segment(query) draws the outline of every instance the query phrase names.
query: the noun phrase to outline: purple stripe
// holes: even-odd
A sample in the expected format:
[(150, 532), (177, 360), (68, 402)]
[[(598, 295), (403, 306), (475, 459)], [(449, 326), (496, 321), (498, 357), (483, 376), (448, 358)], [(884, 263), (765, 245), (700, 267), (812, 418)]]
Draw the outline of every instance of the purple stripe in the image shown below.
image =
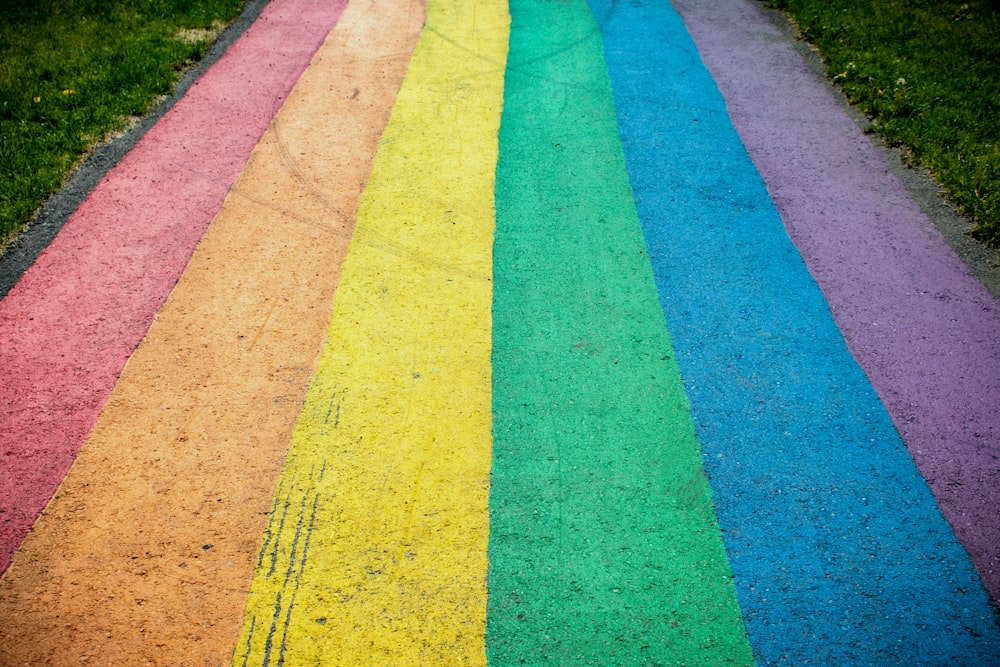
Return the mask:
[(789, 233), (827, 299), (852, 352), (876, 389), (949, 522), (970, 554), (994, 601), (1000, 597), (1000, 306), (958, 258), (889, 168), (881, 152), (863, 135), (825, 84), (819, 81), (778, 27), (750, 0), (726, 0), (710, 3), (674, 0), (725, 99), (733, 122), (777, 205)]

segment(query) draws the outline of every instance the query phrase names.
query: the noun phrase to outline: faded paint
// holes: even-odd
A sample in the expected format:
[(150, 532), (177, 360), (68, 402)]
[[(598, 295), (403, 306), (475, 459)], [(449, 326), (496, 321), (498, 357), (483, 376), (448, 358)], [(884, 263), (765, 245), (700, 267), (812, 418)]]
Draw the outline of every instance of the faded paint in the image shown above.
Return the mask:
[(24, 543), (0, 585), (0, 664), (80, 664), (85, 657), (97, 664), (218, 665), (231, 659), (270, 502), (301, 404), (318, 358), (358, 200), (423, 19), (423, 7), (409, 0), (384, 0), (350, 7), (317, 54), (250, 159), (246, 169), (200, 243), (186, 271), (128, 365), (70, 473)]
[(507, 3), (497, 0), (468, 3), (461, 0), (436, 0), (430, 4), (426, 27), (417, 46), (362, 200), (321, 362), (297, 424), (254, 577), (244, 628), (233, 665), (308, 664), (481, 664), (485, 662), (486, 559), (490, 457), (490, 355), (494, 173), (508, 31)]

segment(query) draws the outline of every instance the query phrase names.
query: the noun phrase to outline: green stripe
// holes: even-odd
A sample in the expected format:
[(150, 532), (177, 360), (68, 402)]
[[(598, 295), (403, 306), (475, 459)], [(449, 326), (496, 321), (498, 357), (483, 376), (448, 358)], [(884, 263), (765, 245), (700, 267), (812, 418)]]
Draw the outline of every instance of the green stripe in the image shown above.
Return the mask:
[(585, 2), (578, 0), (513, 0), (511, 35), (497, 169), (497, 228), (494, 255), (493, 409), (494, 417), (487, 650), (491, 664), (752, 664), (693, 426), (630, 192), (597, 25)]

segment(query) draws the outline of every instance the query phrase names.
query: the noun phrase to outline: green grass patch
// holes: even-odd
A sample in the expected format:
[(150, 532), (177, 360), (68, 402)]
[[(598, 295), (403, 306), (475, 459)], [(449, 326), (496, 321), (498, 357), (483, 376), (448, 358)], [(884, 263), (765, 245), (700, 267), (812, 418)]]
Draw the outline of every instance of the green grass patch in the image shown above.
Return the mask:
[(1000, 247), (1000, 13), (992, 0), (771, 0), (768, 4), (791, 14), (805, 39), (817, 47), (834, 82), (872, 121), (869, 131), (879, 135), (890, 145), (903, 147), (911, 163), (928, 168), (942, 184), (952, 200), (977, 223), (972, 235), (996, 247)]
[(57, 188), (86, 151), (149, 110), (158, 97), (169, 94), (184, 67), (199, 59), (223, 26), (240, 12), (243, 0), (0, 0), (0, 242), (20, 230), (40, 205)]

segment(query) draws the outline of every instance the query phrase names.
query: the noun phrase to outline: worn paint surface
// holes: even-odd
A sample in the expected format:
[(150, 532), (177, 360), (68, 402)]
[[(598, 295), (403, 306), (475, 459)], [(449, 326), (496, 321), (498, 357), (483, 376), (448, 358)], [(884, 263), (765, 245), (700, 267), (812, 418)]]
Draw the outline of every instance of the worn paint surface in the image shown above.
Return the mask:
[(405, 0), (381, 0), (349, 7), (278, 113), (139, 349), (134, 354), (68, 476), (22, 546), (0, 585), (0, 664), (217, 665), (229, 661), (241, 625), (246, 596), (268, 510), (294, 423), (318, 358), (359, 197), (422, 21), (423, 7)]
[(400, 91), (360, 207), (321, 362), (296, 427), (254, 577), (244, 629), (234, 656), (235, 665), (302, 664), (482, 664), (485, 660), (487, 501), (490, 460), (490, 308), (492, 293), (493, 186), (508, 30), (506, 3), (435, 0), (428, 8), (427, 23)]
[(594, 0), (595, 13), (600, 17), (625, 154), (664, 309), (698, 429), (746, 625), (757, 659), (766, 664), (986, 664), (997, 656), (1000, 638), (984, 589), (869, 382), (852, 357), (821, 293), (787, 234), (775, 206), (729, 120), (725, 104), (678, 15), (667, 4), (625, 5)]
[[(1000, 305), (962, 263), (886, 163), (885, 158), (844, 111), (839, 101), (813, 74), (771, 20), (743, 2), (705, 4), (679, 1), (678, 6), (727, 102), (727, 110), (777, 206), (790, 235), (824, 293), (851, 350), (881, 398), (943, 512), (973, 560), (994, 600), (1000, 599), (1000, 315)], [(737, 52), (729, 46), (736, 40), (745, 45)]]
[(54, 240), (0, 303), (0, 476), (0, 572), (6, 569), (16, 548), (51, 497), (93, 427), (120, 374), (180, 276), (197, 244), (281, 103), (343, 10), (347, 0), (274, 0), (246, 32), (103, 180), (80, 206)]
[[(819, 100), (796, 76), (756, 77), (783, 59), (753, 42), (778, 43), (745, 0), (682, 5), (704, 47), (700, 55), (667, 3), (514, 1), (509, 64), (506, 3), (438, 1), (429, 10), (411, 0), (353, 0), (260, 143), (121, 377), (72, 470), (0, 581), (0, 663), (5, 664), (643, 664), (809, 664), (992, 664), (1000, 661), (1000, 641), (984, 591), (835, 325), (841, 326), (864, 368), (888, 369), (875, 388), (889, 398), (917, 394), (926, 378), (896, 344), (937, 320), (947, 332), (973, 331), (996, 303), (970, 296), (937, 259), (926, 229), (902, 233), (890, 214), (871, 225), (798, 164), (843, 161), (864, 183), (880, 183), (877, 162), (850, 157), (865, 138), (845, 139), (844, 151), (813, 150)], [(0, 326), (24, 327), (0, 353), (8, 377), (29, 377), (0, 409), (4, 443), (0, 490), (25, 506), (0, 507), (26, 528), (24, 508), (40, 502), (35, 477), (59, 480), (49, 463), (74, 452), (105, 398), (131, 344), (109, 334), (130, 331), (164, 297), (212, 209), (198, 204), (195, 218), (171, 209), (166, 230), (114, 240), (66, 226), (79, 258), (61, 241), (0, 307)], [(976, 422), (928, 411), (902, 423), (908, 438), (923, 430), (918, 463), (947, 458), (928, 481), (949, 505), (979, 518), (970, 544), (992, 563), (989, 450), (966, 446), (965, 434), (989, 440), (995, 410)], [(246, 154), (227, 147), (217, 168), (185, 137), (152, 133), (156, 151), (137, 148), (124, 169), (155, 153), (165, 162), (127, 172), (144, 197), (95, 195), (79, 215), (134, 213), (160, 195), (188, 206), (190, 175), (204, 170), (228, 188)], [(278, 108), (278, 94), (261, 114), (256, 51), (236, 46), (231, 57), (250, 67), (216, 92), (237, 110), (173, 130), (220, 126), (247, 149)], [(917, 271), (952, 299), (896, 298), (881, 292), (879, 275), (845, 267), (879, 263), (879, 253), (837, 241), (854, 224), (890, 239), (900, 276)], [(303, 43), (273, 43), (274, 53), (301, 53), (335, 5), (275, 0), (256, 27), (290, 29)], [(958, 338), (949, 350), (986, 361), (934, 359), (933, 374), (961, 372), (989, 390), (992, 347)], [(130, 282), (133, 268), (156, 297), (134, 312), (128, 296), (92, 300), (79, 286)], [(850, 324), (880, 301), (903, 339)], [(779, 201), (780, 219), (729, 120), (734, 109), (750, 152)], [(810, 140), (788, 154), (761, 135)], [(33, 394), (36, 362), (54, 393)], [(207, 75), (190, 95), (217, 101)], [(724, 101), (700, 61), (706, 53), (723, 87)], [(792, 109), (769, 103), (783, 94), (804, 106)], [(95, 367), (113, 370), (104, 385), (93, 383)], [(281, 90), (298, 75), (283, 68)]]
[(491, 664), (752, 664), (688, 406), (656, 294), (652, 272), (630, 191), (597, 24), (586, 3), (512, 1), (512, 28), (498, 166), (494, 317), (494, 457), (491, 499), (489, 653)]

